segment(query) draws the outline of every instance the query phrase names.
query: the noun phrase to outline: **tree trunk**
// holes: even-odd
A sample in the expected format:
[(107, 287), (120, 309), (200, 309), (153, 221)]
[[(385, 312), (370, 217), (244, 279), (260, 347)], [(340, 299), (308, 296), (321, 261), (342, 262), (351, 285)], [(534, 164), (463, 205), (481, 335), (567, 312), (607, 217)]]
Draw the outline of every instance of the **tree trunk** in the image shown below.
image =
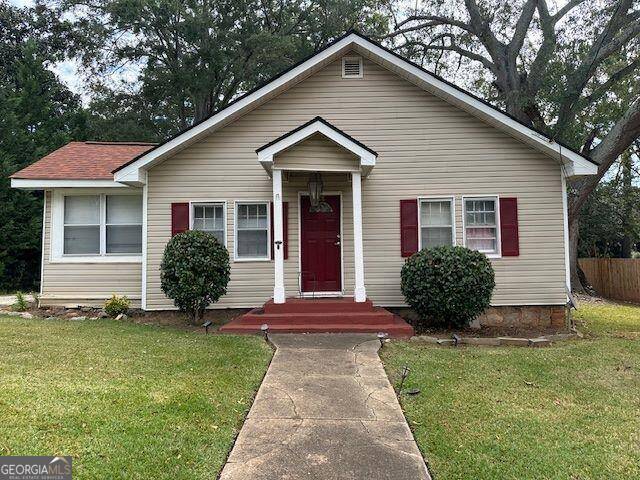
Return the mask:
[(622, 192), (623, 228), (623, 235), (621, 249), (621, 258), (631, 258), (633, 242), (632, 237), (632, 232), (633, 228), (631, 223), (631, 218), (633, 214), (633, 192), (632, 177), (633, 177), (631, 153), (628, 151), (623, 154), (621, 159), (622, 167)]
[(570, 218), (569, 227), (569, 254), (570, 274), (571, 288), (573, 292), (585, 293), (585, 290), (583, 286), (578, 263), (578, 252), (579, 230), (579, 217), (571, 219)]

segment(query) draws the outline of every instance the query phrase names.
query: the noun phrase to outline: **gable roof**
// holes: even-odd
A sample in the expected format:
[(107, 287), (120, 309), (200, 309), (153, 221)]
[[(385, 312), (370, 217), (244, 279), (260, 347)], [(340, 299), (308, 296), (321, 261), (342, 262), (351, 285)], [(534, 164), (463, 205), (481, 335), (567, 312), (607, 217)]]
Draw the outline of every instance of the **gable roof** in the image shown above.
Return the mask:
[(127, 162), (152, 149), (155, 144), (135, 142), (99, 142), (87, 141), (85, 142), (72, 142), (54, 151), (32, 164), (10, 176), (11, 179), (52, 180), (113, 180), (112, 170), (120, 165)]
[(273, 165), (274, 155), (275, 155), (299, 143), (317, 133), (318, 133), (351, 152), (359, 158), (361, 171), (366, 176), (375, 165), (377, 154), (376, 152), (319, 116), (317, 116), (309, 121), (282, 135), (276, 139), (256, 149), (259, 161), (270, 175)]
[(149, 168), (226, 125), (311, 75), (349, 51), (353, 50), (417, 85), (425, 90), (462, 109), (553, 158), (560, 160), (567, 167), (567, 175), (583, 175), (596, 173), (597, 164), (583, 155), (531, 128), (485, 101), (432, 73), (357, 32), (351, 31), (331, 43), (308, 58), (295, 65), (264, 84), (238, 98), (222, 109), (150, 150), (114, 169), (115, 181), (134, 184), (143, 184), (142, 170)]

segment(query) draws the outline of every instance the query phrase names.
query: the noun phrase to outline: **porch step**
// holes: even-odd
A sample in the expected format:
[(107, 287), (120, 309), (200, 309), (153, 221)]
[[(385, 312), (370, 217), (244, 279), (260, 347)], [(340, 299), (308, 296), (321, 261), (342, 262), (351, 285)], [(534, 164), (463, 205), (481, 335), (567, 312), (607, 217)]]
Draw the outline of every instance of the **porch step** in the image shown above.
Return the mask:
[(262, 324), (275, 325), (280, 325), (296, 323), (327, 324), (337, 324), (344, 323), (364, 325), (379, 325), (392, 323), (395, 316), (389, 312), (383, 309), (375, 308), (370, 311), (342, 312), (283, 313), (266, 313), (266, 309), (255, 309), (240, 317), (244, 324), (261, 326)]
[(370, 300), (363, 302), (355, 302), (352, 297), (333, 299), (289, 299), (283, 304), (275, 304), (271, 300), (261, 307), (235, 318), (221, 327), (220, 331), (226, 333), (259, 333), (262, 325), (267, 323), (270, 332), (291, 333), (369, 333), (385, 332), (393, 337), (408, 337), (413, 335), (413, 328), (401, 318), (380, 307), (374, 307)]
[(265, 314), (286, 313), (329, 313), (360, 312), (370, 312), (374, 309), (373, 304), (369, 299), (363, 302), (355, 302), (353, 297), (344, 297), (340, 298), (290, 298), (286, 299), (285, 303), (277, 304), (270, 300), (263, 306)]

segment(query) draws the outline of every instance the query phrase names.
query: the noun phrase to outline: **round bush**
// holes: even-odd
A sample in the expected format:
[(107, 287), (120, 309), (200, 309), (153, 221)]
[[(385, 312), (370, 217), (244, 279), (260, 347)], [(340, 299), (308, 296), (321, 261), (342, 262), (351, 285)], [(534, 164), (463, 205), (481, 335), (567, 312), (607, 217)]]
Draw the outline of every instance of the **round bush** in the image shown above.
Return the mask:
[(420, 251), (410, 257), (403, 266), (401, 273), (401, 289), (406, 301), (420, 317), (420, 326), (425, 326), (429, 323), (438, 324), (449, 327), (462, 327), (469, 323), (489, 306), (492, 293), (495, 286), (495, 277), (491, 263), (484, 254), (459, 246), (442, 246)]
[(230, 275), (229, 254), (225, 247), (211, 234), (200, 231), (187, 231), (174, 236), (166, 245), (161, 266), (161, 287), (164, 293), (173, 300), (176, 307), (190, 315), (194, 323), (199, 321), (207, 306), (217, 301), (225, 294)]

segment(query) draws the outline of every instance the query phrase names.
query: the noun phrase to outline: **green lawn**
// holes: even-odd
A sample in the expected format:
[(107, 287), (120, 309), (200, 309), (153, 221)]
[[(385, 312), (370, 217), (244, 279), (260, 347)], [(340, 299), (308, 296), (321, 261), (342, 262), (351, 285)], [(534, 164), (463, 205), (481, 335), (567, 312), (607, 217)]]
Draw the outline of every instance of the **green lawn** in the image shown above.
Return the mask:
[(566, 479), (571, 480), (640, 478), (640, 307), (605, 304), (590, 304), (582, 306), (576, 318), (588, 334), (586, 339), (557, 344), (553, 347), (538, 349), (506, 347), (462, 347), (458, 349), (394, 341), (381, 353), (390, 377), (393, 381), (403, 364), (412, 368), (405, 388), (420, 387), (421, 393), (414, 397), (403, 396), (401, 400), (410, 425), (436, 479)]
[(29, 320), (0, 317), (0, 455), (73, 455), (74, 478), (214, 479), (221, 468), (271, 358), (271, 349), (258, 337), (207, 336), (170, 329), (104, 320), (97, 321)]

